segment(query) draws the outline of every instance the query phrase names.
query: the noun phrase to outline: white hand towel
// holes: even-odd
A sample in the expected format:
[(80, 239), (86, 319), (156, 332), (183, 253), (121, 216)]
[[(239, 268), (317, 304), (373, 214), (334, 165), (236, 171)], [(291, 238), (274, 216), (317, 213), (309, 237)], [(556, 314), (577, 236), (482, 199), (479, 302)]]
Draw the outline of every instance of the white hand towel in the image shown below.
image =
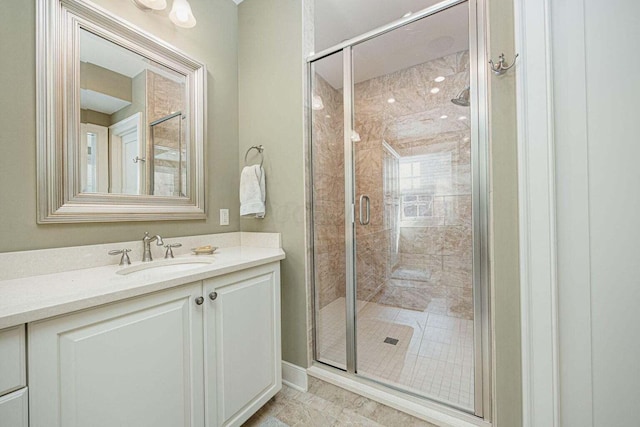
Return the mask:
[(264, 169), (259, 165), (245, 166), (241, 172), (240, 185), (240, 204), (241, 202), (240, 212), (241, 216), (255, 215), (256, 218), (264, 218), (265, 214), (266, 189), (265, 184), (265, 176)]

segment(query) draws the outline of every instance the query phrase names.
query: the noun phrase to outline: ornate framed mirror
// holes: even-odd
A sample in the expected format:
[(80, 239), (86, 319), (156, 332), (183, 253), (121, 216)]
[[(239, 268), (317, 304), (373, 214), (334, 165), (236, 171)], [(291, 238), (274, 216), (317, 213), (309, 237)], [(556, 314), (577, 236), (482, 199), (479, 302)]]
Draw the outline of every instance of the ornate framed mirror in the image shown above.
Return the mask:
[(164, 42), (85, 0), (38, 0), (37, 55), (38, 223), (204, 219), (205, 215), (205, 177), (204, 162), (206, 78), (205, 66)]

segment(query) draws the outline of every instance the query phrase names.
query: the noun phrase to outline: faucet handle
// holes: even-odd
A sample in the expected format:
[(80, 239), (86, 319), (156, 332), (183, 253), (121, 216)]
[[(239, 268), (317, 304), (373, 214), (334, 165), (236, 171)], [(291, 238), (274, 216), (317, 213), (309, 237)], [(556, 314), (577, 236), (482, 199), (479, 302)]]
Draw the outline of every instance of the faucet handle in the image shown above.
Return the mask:
[(122, 254), (119, 265), (121, 266), (126, 265), (130, 265), (131, 263), (128, 253), (129, 251), (130, 253), (131, 249), (122, 249), (120, 250), (112, 250), (107, 253), (110, 255), (117, 255)]
[(163, 258), (174, 258), (173, 250), (171, 249), (175, 248), (180, 247), (183, 245), (180, 243), (174, 243), (172, 244), (168, 244), (164, 246), (166, 248), (165, 257)]

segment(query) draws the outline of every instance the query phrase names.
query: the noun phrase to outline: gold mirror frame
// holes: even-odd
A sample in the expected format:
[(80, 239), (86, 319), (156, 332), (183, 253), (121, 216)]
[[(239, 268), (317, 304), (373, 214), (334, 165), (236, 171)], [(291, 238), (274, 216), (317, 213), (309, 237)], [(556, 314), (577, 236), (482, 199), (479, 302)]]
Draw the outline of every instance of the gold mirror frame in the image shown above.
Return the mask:
[[(206, 219), (205, 202), (205, 186), (206, 76), (205, 66), (166, 43), (86, 0), (37, 0), (37, 123), (38, 223), (63, 223)], [(184, 75), (187, 89), (189, 157), (188, 197), (173, 197), (96, 193), (81, 193), (80, 174), (77, 148), (80, 141), (80, 82), (79, 35), (81, 27), (142, 56)]]

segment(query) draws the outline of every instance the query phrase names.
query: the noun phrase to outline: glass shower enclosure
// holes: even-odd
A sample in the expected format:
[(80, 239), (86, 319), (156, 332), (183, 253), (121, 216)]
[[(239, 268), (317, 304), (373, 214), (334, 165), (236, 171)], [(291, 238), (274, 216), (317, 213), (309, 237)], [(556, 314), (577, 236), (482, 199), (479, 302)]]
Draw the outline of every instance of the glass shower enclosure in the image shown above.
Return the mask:
[(152, 146), (151, 180), (150, 184), (151, 194), (161, 196), (170, 196), (187, 197), (187, 147), (184, 143), (185, 139), (183, 135), (184, 130), (182, 124), (184, 117), (182, 113), (178, 111), (156, 120), (150, 124), (151, 148)]
[(486, 237), (486, 145), (480, 124), (481, 112), (477, 101), (479, 88), (477, 8), (476, 1), (444, 1), (409, 18), (309, 57), (312, 201), (315, 361), (412, 395), (438, 402), (481, 417), (488, 403), (488, 315)]

